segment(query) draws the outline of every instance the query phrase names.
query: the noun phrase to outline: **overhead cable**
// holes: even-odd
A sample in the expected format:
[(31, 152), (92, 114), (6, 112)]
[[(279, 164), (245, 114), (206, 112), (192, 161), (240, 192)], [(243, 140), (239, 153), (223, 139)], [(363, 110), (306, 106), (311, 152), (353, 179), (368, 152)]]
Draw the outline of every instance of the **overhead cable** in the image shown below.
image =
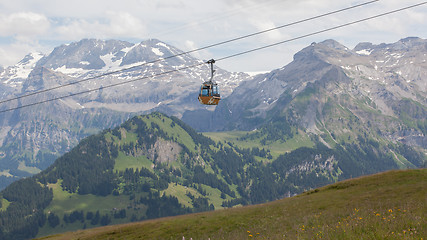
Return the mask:
[(405, 10), (427, 4), (427, 2), (424, 2), (420, 3), (409, 6), (391, 11), (384, 13), (365, 18), (355, 21), (340, 25), (322, 30), (303, 35), (297, 37), (282, 41), (256, 48), (238, 53), (224, 57), (216, 59), (215, 60), (215, 61), (219, 61), (253, 52), (275, 46), (289, 42), (297, 40), (311, 36), (326, 32), (341, 28), (358, 23), (370, 20), (381, 17), (387, 15), (388, 15)]

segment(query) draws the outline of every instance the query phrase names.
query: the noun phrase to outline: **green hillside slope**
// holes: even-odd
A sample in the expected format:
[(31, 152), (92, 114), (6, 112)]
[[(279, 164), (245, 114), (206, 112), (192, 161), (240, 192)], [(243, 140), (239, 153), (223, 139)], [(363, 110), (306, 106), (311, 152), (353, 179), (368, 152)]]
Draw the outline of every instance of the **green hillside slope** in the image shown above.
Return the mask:
[(423, 239), (427, 234), (427, 222), (425, 218), (427, 211), (427, 204), (426, 200), (427, 192), (427, 169), (416, 170), (394, 171), (348, 180), (320, 188), (292, 197), (268, 203), (231, 209), (166, 218), (68, 233), (42, 238), (46, 240), (85, 239), (184, 239), (252, 239)]
[[(338, 181), (363, 175), (399, 168), (392, 154), (383, 155), (372, 142), (361, 141), (358, 145), (349, 144), (330, 149), (315, 138), (296, 128), (286, 124), (274, 123), (258, 130), (239, 136), (227, 133), (214, 135), (215, 141), (196, 132), (178, 119), (158, 113), (153, 113), (148, 115), (133, 117), (117, 128), (104, 130), (83, 140), (73, 149), (59, 158), (49, 168), (30, 178), (23, 179), (12, 184), (0, 193), (0, 239), (26, 239), (70, 231), (205, 211), (217, 210), (238, 206), (263, 203), (291, 196)], [(415, 159), (423, 158), (415, 155)]]

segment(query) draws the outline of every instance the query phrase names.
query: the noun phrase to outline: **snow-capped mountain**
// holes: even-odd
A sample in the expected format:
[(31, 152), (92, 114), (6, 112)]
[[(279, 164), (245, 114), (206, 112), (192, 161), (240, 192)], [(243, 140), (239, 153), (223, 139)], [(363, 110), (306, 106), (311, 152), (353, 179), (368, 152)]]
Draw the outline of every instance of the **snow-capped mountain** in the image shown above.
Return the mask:
[[(2, 76), (3, 84), (16, 88), (16, 83), (12, 80), (19, 79), (21, 85), (25, 85), (24, 91), (33, 91), (65, 84), (74, 81), (95, 77), (96, 79), (82, 82), (76, 88), (70, 87), (63, 91), (72, 92), (102, 87), (138, 78), (146, 78), (146, 80), (136, 81), (131, 84), (115, 87), (114, 91), (109, 93), (111, 95), (123, 93), (127, 96), (130, 89), (142, 89), (144, 84), (157, 83), (169, 83), (163, 87), (172, 89), (185, 86), (195, 87), (208, 78), (209, 70), (207, 66), (203, 65), (158, 77), (147, 78), (153, 75), (203, 63), (201, 60), (196, 59), (174, 47), (155, 39), (151, 39), (137, 44), (114, 40), (83, 39), (82, 41), (56, 47), (48, 56), (39, 55), (30, 61), (30, 55), (16, 65), (5, 70)], [(216, 74), (215, 79), (222, 86), (221, 93), (227, 97), (241, 81), (249, 76), (242, 73), (230, 73), (219, 69)], [(63, 78), (63, 81), (53, 82), (46, 79), (41, 82), (37, 79), (41, 75), (37, 75), (43, 67), (54, 74), (62, 74), (68, 76)], [(179, 89), (185, 92), (195, 92), (197, 88), (193, 90), (187, 89)], [(109, 90), (104, 89), (104, 94), (108, 94)], [(108, 75), (101, 78), (96, 77), (101, 75)], [(165, 60), (159, 61), (160, 58), (166, 58)], [(27, 77), (30, 79), (23, 83)], [(125, 71), (122, 69), (130, 69)], [(35, 70), (31, 75), (32, 70)], [(118, 71), (117, 73), (109, 74)]]
[(19, 62), (16, 65), (8, 67), (4, 69), (0, 69), (0, 82), (8, 87), (12, 88), (16, 91), (20, 91), (23, 83), (35, 67), (37, 63), (44, 55), (41, 53), (31, 53), (27, 55)]
[[(77, 144), (80, 139), (95, 132), (121, 123), (133, 114), (144, 113), (157, 110), (180, 117), (186, 110), (207, 109), (197, 101), (201, 83), (209, 79), (210, 70), (208, 65), (172, 46), (158, 40), (152, 39), (136, 44), (115, 40), (84, 39), (78, 42), (62, 45), (56, 48), (49, 55), (29, 54), (16, 65), (1, 70), (0, 79), (0, 90), (4, 90), (0, 96), (0, 101), (46, 89), (55, 88), (54, 90), (4, 103), (0, 105), (0, 111), (37, 102), (81, 92), (85, 93), (30, 107), (0, 114), (0, 180), (4, 177), (6, 182), (11, 182), (13, 176), (22, 177), (46, 167), (58, 156)], [(226, 98), (238, 84), (250, 76), (244, 73), (230, 73), (215, 66), (216, 72), (214, 80), (220, 84), (221, 95)], [(215, 107), (207, 107), (211, 112)], [(78, 84), (66, 85), (78, 81)], [(126, 81), (132, 81), (125, 84), (120, 84)]]

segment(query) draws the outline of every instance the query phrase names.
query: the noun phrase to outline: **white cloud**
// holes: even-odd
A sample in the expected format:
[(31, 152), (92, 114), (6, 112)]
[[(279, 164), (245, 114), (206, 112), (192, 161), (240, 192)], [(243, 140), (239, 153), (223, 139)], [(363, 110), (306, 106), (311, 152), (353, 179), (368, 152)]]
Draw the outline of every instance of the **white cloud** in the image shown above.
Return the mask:
[(12, 36), (20, 41), (30, 39), (39, 35), (45, 34), (49, 30), (50, 24), (48, 18), (44, 15), (31, 12), (18, 12), (5, 15), (0, 15), (0, 36)]
[(125, 36), (136, 38), (144, 38), (147, 34), (145, 25), (142, 20), (126, 12), (108, 12), (107, 15), (110, 19), (110, 24), (105, 31), (113, 36), (118, 36), (122, 37)]
[(48, 34), (51, 25), (49, 20), (45, 15), (32, 12), (16, 12), (8, 14), (0, 14), (0, 65), (4, 66), (8, 66), (16, 64), (19, 61), (26, 55), (31, 52), (46, 50), (47, 48), (40, 45), (38, 39)]
[[(272, 29), (278, 27), (272, 21), (268, 20), (263, 20), (265, 21), (256, 21), (251, 23), (256, 27), (258, 31), (262, 31)], [(277, 41), (282, 39), (284, 38), (282, 34), (281, 34), (279, 30), (273, 30), (268, 32), (263, 35), (271, 40)]]
[(114, 12), (110, 11), (105, 14), (106, 19), (76, 19), (68, 20), (65, 24), (55, 27), (54, 31), (57, 33), (57, 38), (65, 40), (79, 40), (83, 38), (100, 38), (104, 39), (109, 38), (144, 38), (147, 34), (145, 25), (141, 20), (126, 12)]

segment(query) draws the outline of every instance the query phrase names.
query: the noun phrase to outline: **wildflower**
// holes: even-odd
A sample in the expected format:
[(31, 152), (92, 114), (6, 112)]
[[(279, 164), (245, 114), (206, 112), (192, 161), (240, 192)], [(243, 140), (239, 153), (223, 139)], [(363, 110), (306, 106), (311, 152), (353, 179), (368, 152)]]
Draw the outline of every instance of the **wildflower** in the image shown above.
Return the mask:
[(253, 235), (251, 234), (249, 234), (249, 237), (253, 237)]
[(247, 232), (248, 233), (250, 233), (249, 229)]
[(391, 209), (389, 209), (388, 212), (390, 212), (390, 213), (394, 211)]

